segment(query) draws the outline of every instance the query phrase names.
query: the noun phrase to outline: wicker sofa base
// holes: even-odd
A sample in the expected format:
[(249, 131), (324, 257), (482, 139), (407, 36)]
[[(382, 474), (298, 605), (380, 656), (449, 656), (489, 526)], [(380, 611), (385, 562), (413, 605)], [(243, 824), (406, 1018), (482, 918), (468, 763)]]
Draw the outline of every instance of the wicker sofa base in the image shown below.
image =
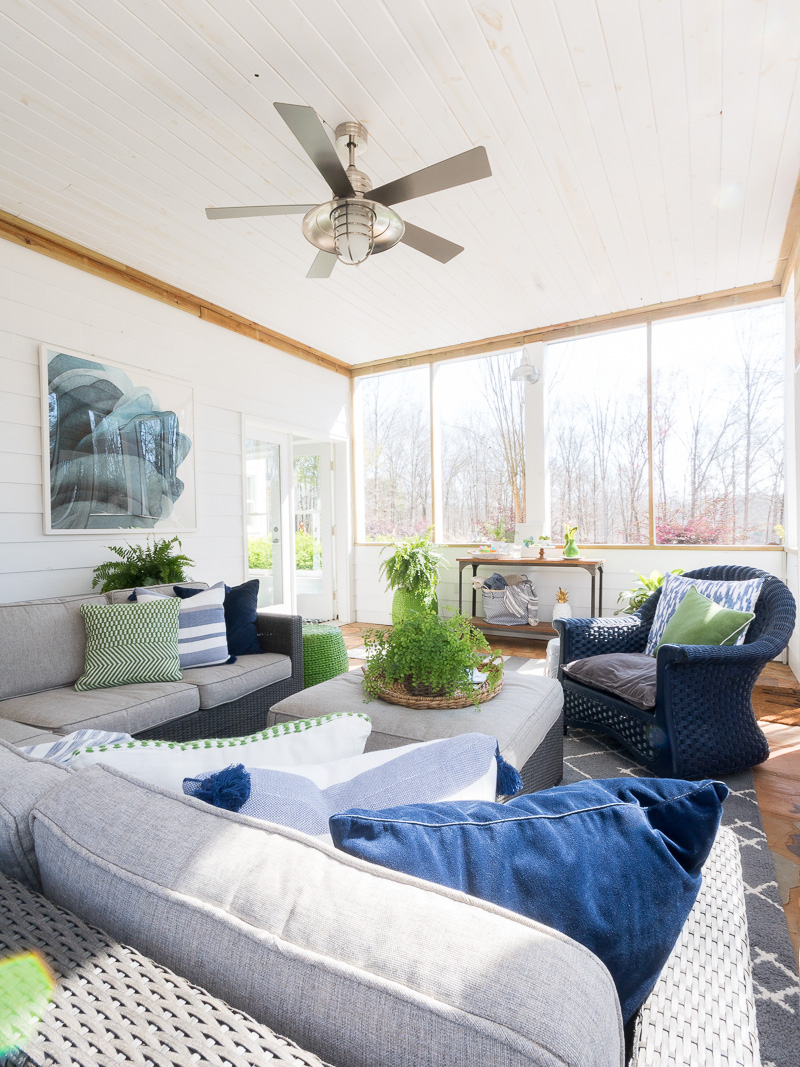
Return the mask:
[(298, 688), (291, 677), (240, 698), (211, 708), (202, 709), (185, 716), (135, 734), (136, 738), (142, 740), (162, 740), (185, 742), (207, 738), (224, 738), (244, 736), (260, 732), (268, 728), (267, 718), (272, 705), (296, 692)]
[(559, 784), (563, 776), (564, 722), (563, 712), (550, 728), (538, 748), (534, 751), (520, 771), (523, 782), (522, 794), (533, 793)]

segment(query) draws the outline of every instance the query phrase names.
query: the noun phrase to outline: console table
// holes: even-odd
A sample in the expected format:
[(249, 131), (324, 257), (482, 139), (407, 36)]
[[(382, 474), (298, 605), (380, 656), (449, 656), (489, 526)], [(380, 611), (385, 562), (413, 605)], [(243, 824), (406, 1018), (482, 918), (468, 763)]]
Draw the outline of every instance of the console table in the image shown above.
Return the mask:
[[(517, 557), (499, 556), (485, 559), (471, 556), (457, 558), (459, 569), (459, 613), (463, 609), (463, 570), (471, 566), (473, 578), (477, 575), (477, 567), (484, 566), (496, 569), (513, 567), (522, 572), (531, 568), (583, 570), (589, 573), (591, 578), (591, 617), (602, 616), (603, 575), (604, 559), (578, 557), (572, 558), (541, 559), (537, 557)], [(556, 635), (556, 631), (548, 622), (532, 626), (527, 624), (509, 625), (494, 623), (477, 616), (477, 589), (472, 588), (472, 624), (482, 629), (507, 632), (516, 636), (548, 638)]]

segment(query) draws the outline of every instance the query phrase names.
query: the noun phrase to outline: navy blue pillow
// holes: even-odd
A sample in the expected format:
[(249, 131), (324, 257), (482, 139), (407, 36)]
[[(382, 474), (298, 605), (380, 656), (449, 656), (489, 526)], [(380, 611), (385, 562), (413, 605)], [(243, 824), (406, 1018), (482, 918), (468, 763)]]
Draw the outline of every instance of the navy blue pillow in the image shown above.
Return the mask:
[[(235, 587), (225, 586), (226, 593), (224, 601), (224, 609), (228, 649), (232, 656), (236, 656), (262, 653), (262, 649), (256, 627), (257, 601), (259, 589), (259, 579), (253, 579)], [(178, 597), (185, 599), (195, 595), (203, 590), (187, 588), (176, 585), (172, 588)]]
[(352, 809), (330, 818), (330, 831), (336, 847), (354, 856), (468, 893), (555, 928), (589, 948), (607, 965), (616, 986), (626, 1024), (650, 993), (679, 935), (701, 885), (701, 868), (714, 842), (728, 788), (721, 782), (644, 778), (623, 778), (582, 782), (521, 796), (501, 805), (485, 801), (405, 805), (378, 812)]

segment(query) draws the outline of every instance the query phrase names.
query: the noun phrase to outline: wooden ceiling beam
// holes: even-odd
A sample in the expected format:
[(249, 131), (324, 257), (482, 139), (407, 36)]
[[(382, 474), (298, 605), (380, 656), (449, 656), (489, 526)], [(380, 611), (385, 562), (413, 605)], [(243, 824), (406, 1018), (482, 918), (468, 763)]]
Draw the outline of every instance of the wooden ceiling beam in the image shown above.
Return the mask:
[(0, 237), (32, 249), (45, 255), (186, 312), (211, 323), (328, 370), (350, 378), (351, 366), (339, 359), (203, 299), (49, 231), (0, 209)]
[(781, 298), (781, 283), (766, 281), (761, 283), (651, 305), (638, 309), (615, 312), (453, 345), (354, 365), (351, 374), (356, 377), (454, 359), (459, 359), (513, 349), (537, 342), (553, 342), (587, 334), (636, 326), (651, 320), (677, 317)]

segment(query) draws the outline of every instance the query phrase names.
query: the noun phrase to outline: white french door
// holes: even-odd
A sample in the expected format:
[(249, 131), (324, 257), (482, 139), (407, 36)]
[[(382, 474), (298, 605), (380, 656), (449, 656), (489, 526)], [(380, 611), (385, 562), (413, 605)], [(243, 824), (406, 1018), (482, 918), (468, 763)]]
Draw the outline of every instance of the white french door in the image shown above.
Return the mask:
[(272, 432), (246, 419), (244, 456), (246, 496), (246, 543), (247, 577), (259, 579), (258, 608), (290, 614), (295, 610), (293, 525), (291, 507), (292, 486), (291, 465), (292, 444), (291, 435)]
[(327, 443), (308, 443), (295, 440), (293, 446), (293, 479), (295, 566), (294, 575), (297, 611), (303, 618), (328, 620), (335, 617), (334, 588), (334, 551), (332, 531), (332, 479), (331, 446)]

